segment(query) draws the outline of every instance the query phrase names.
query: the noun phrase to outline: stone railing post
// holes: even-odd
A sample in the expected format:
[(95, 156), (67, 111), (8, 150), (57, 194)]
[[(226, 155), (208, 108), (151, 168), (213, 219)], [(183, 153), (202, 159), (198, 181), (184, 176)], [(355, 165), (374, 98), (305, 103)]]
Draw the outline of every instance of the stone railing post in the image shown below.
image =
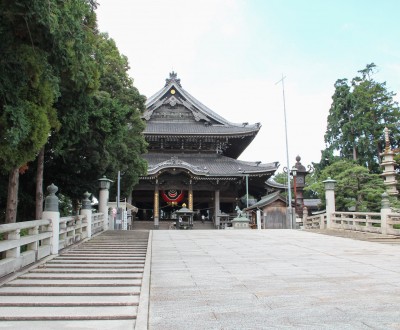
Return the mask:
[(391, 213), (390, 203), (389, 200), (388, 195), (385, 191), (382, 195), (381, 210), (381, 234), (386, 235), (388, 231), (388, 226), (387, 222), (388, 214)]
[(104, 219), (104, 223), (103, 227), (104, 231), (108, 230), (109, 226), (108, 206), (109, 196), (109, 191), (110, 185), (113, 181), (103, 176), (102, 178), (98, 180), (99, 182), (99, 187), (100, 189), (99, 194), (99, 198), (98, 209), (99, 213), (103, 213)]
[(319, 221), (319, 227), (320, 225), (319, 229), (325, 229), (325, 221), (324, 214), (322, 214), (318, 217), (320, 218)]
[(84, 199), (82, 200), (82, 204), (81, 215), (87, 216), (86, 217), (87, 221), (87, 238), (91, 238), (92, 234), (92, 209), (91, 202), (89, 199), (90, 193), (86, 192), (84, 194)]
[(47, 187), (48, 195), (45, 199), (45, 204), (44, 211), (42, 215), (42, 219), (50, 219), (52, 224), (51, 229), (52, 227), (51, 250), (51, 254), (58, 254), (59, 248), (59, 231), (60, 233), (59, 226), (60, 221), (59, 202), (59, 198), (54, 194), (58, 191), (58, 187), (53, 184)]
[(328, 177), (328, 179), (324, 181), (323, 182), (325, 186), (326, 207), (327, 219), (327, 229), (331, 229), (332, 227), (332, 215), (335, 211), (335, 195), (334, 190), (336, 181)]
[(307, 220), (308, 215), (308, 211), (306, 206), (303, 207), (303, 211), (302, 215), (303, 214), (302, 218), (304, 219), (302, 219), (303, 225), (303, 229), (307, 229), (308, 225)]

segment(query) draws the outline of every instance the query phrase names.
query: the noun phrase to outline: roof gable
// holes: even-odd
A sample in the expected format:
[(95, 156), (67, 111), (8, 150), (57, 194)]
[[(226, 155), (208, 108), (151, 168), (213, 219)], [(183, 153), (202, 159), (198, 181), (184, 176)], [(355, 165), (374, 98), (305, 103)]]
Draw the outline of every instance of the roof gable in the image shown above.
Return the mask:
[(148, 121), (153, 120), (153, 116), (157, 109), (162, 109), (160, 112), (166, 113), (177, 107), (183, 107), (192, 113), (194, 121), (198, 122), (202, 121), (207, 124), (212, 125), (218, 125), (230, 127), (245, 127), (253, 130), (258, 131), (261, 126), (259, 123), (252, 125), (248, 125), (248, 123), (242, 123), (236, 124), (230, 122), (207, 107), (183, 89), (180, 80), (175, 72), (171, 72), (167, 79), (164, 88), (149, 98), (146, 104), (146, 110), (143, 116), (144, 119)]
[[(180, 81), (177, 77), (177, 73), (172, 72), (166, 82), (165, 86), (158, 92), (148, 99), (146, 103), (146, 109), (142, 117), (146, 122), (146, 127), (143, 133), (147, 141), (154, 144), (151, 149), (157, 149), (161, 146), (167, 149), (185, 149), (184, 143), (176, 143), (184, 140), (188, 142), (188, 148), (191, 150), (204, 150), (204, 146), (208, 150), (220, 152), (229, 157), (238, 158), (256, 136), (261, 127), (260, 123), (249, 125), (246, 123), (236, 124), (230, 122), (207, 107), (183, 89)], [(194, 145), (195, 142), (186, 140), (191, 138), (195, 138), (198, 145)]]
[(285, 204), (287, 204), (287, 202), (285, 198), (281, 195), (279, 191), (272, 193), (261, 198), (261, 200), (254, 204), (250, 207), (245, 209), (248, 210), (264, 207), (276, 201), (280, 201), (284, 203)]

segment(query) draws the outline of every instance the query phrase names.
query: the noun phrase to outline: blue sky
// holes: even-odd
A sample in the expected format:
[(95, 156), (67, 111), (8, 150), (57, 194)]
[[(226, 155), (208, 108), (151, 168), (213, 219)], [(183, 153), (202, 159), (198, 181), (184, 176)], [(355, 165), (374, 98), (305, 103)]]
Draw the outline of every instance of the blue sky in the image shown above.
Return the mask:
[(351, 79), (369, 63), (373, 62), (378, 66), (377, 81), (386, 82), (389, 90), (399, 93), (400, 89), (400, 1), (388, 0), (375, 1), (369, 0), (285, 0), (204, 0), (200, 1), (188, 0), (167, 1), (163, 0), (98, 0), (100, 5), (97, 11), (100, 31), (108, 33), (115, 40), (120, 51), (128, 57), (131, 67), (130, 74), (140, 92), (149, 97), (164, 86), (165, 79), (172, 70), (177, 72), (184, 88), (204, 104), (232, 122), (261, 122), (262, 127), (258, 135), (240, 159), (266, 163), (276, 161), (281, 163), (280, 171), (287, 165), (285, 139), (282, 85), (276, 83), (284, 74), (288, 132), (289, 166), (294, 165), (296, 155), (301, 155), (304, 166), (320, 160), (320, 152), (324, 147), (324, 134), (335, 81), (342, 78)]

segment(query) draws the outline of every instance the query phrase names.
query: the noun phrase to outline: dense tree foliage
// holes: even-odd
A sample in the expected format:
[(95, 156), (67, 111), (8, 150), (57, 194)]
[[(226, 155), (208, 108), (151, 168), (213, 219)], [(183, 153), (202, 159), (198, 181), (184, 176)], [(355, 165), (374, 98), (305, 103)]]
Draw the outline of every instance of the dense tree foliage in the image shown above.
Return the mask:
[[(34, 161), (40, 151), (45, 147), (45, 186), (53, 182), (60, 187), (60, 191), (69, 198), (80, 198), (85, 190), (94, 191), (98, 178), (105, 174), (114, 178), (119, 169), (124, 175), (124, 188), (128, 192), (145, 170), (145, 164), (140, 157), (146, 146), (141, 133), (144, 128), (140, 116), (144, 108), (144, 97), (139, 94), (127, 72), (129, 68), (127, 59), (120, 55), (114, 42), (97, 30), (95, 10), (96, 2), (92, 0), (49, 1), (35, 0), (2, 0), (0, 4), (0, 171), (4, 176), (11, 172), (9, 185), (15, 189), (7, 195), (13, 207), (8, 221), (15, 221), (18, 182), (19, 174), (23, 172), (20, 198), (30, 207), (35, 194), (34, 185), (36, 174), (36, 165)], [(0, 194), (0, 208), (4, 208), (4, 194)], [(7, 181), (2, 176), (1, 183)]]
[(89, 39), (92, 34), (93, 14), (89, 5), (84, 1), (42, 1), (38, 0), (24, 1), (3, 0), (0, 4), (0, 39), (1, 43), (0, 70), (0, 170), (8, 171), (34, 159), (38, 152), (47, 141), (51, 128), (58, 128), (57, 112), (54, 106), (55, 102), (60, 95), (60, 82), (69, 80), (79, 88), (96, 88), (96, 68), (94, 60), (89, 56), (91, 52)]
[(328, 166), (318, 173), (313, 173), (312, 183), (305, 189), (312, 191), (325, 203), (325, 193), (323, 181), (329, 178), (329, 177), (337, 181), (335, 189), (336, 202), (336, 209), (340, 211), (346, 211), (353, 210), (361, 212), (371, 211), (379, 211), (381, 206), (381, 196), (384, 191), (384, 185), (382, 177), (377, 174), (371, 174), (367, 168), (359, 165), (353, 161), (345, 160), (340, 160)]
[(386, 83), (379, 83), (372, 79), (376, 68), (375, 64), (371, 63), (364, 69), (358, 72), (360, 75), (353, 78), (350, 83), (347, 79), (340, 79), (335, 82), (335, 91), (332, 97), (333, 101), (329, 112), (327, 130), (325, 136), (325, 141), (327, 145), (327, 150), (323, 156), (323, 162), (327, 155), (332, 155), (337, 151), (341, 158), (354, 160), (358, 164), (365, 166), (375, 173), (379, 173), (380, 154), (384, 149), (385, 143), (383, 133), (385, 127), (389, 128), (392, 142), (394, 146), (397, 146), (400, 136), (399, 118), (400, 114), (398, 105), (393, 98), (395, 94), (387, 90)]
[(86, 37), (89, 33), (84, 27), (86, 19), (90, 17), (90, 7), (86, 2), (77, 0), (64, 2), (50, 1), (22, 1), (2, 0), (0, 4), (0, 41), (1, 45), (0, 64), (0, 172), (9, 173), (7, 203), (6, 222), (15, 222), (18, 197), (19, 167), (33, 159), (46, 142), (52, 128), (56, 129), (58, 125), (57, 115), (54, 106), (55, 101), (60, 94), (59, 82), (65, 76), (65, 72), (71, 72), (71, 80), (80, 81), (85, 63), (80, 68), (80, 46), (85, 45)]
[[(103, 175), (115, 179), (119, 170), (123, 174), (122, 187), (123, 193), (127, 196), (138, 179), (139, 175), (144, 173), (146, 169), (144, 161), (140, 158), (140, 154), (144, 153), (146, 145), (141, 134), (144, 128), (144, 124), (140, 117), (144, 109), (144, 98), (133, 85), (132, 79), (128, 78), (127, 71), (129, 67), (126, 57), (121, 56), (113, 40), (104, 34), (98, 34), (97, 45), (95, 57), (100, 71), (99, 80), (100, 86), (97, 91), (89, 95), (85, 93), (69, 91), (67, 95), (61, 97), (57, 105), (60, 114), (61, 128), (59, 132), (51, 136), (45, 159), (45, 181), (47, 185), (51, 181), (57, 182), (63, 193), (74, 199), (81, 199), (83, 192), (87, 190), (93, 192), (97, 192), (97, 179)], [(79, 183), (75, 180), (79, 177)]]

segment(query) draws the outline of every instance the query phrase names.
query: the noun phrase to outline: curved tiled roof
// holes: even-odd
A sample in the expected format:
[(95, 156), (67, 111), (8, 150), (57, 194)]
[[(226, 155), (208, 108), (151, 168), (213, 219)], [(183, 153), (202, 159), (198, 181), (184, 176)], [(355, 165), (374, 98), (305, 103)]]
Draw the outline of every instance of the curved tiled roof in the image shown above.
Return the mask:
[(279, 166), (278, 162), (263, 164), (256, 162), (250, 162), (242, 161), (221, 155), (217, 154), (177, 154), (171, 157), (171, 154), (155, 153), (150, 153), (142, 156), (148, 163), (148, 175), (153, 175), (162, 169), (173, 168), (185, 168), (194, 174), (199, 176), (216, 177), (242, 176), (247, 173), (250, 176), (257, 176), (270, 175), (276, 171)]
[(279, 199), (280, 200), (287, 204), (287, 200), (281, 195), (279, 191), (275, 191), (277, 192), (272, 193), (261, 198), (262, 199), (249, 207), (244, 209), (246, 211), (259, 208), (268, 205), (273, 202)]
[(254, 126), (234, 126), (212, 125), (207, 126), (202, 123), (185, 123), (169, 124), (154, 122), (148, 122), (145, 130), (145, 134), (154, 134), (195, 135), (214, 135), (218, 136), (225, 135), (253, 135), (255, 130)]

